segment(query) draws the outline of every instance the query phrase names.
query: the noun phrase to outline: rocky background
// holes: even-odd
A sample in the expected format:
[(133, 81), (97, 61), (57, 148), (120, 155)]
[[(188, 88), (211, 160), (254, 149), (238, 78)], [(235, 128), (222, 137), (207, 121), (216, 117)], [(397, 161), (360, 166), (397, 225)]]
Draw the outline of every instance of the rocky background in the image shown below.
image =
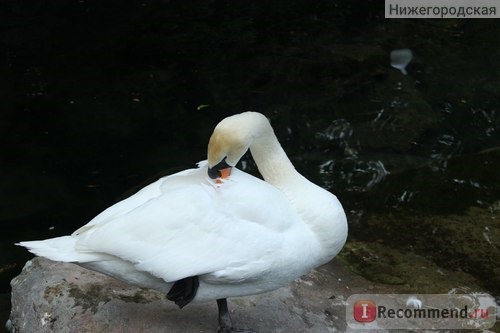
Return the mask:
[[(499, 226), (500, 106), (499, 23), (495, 19), (385, 20), (381, 1), (297, 1), (237, 2), (216, 0), (180, 1), (9, 1), (0, 3), (0, 97), (2, 101), (0, 116), (1, 151), (0, 220), (4, 231), (0, 237), (0, 266), (1, 316), (6, 320), (10, 311), (10, 280), (17, 275), (30, 255), (12, 245), (15, 241), (52, 237), (71, 232), (111, 204), (160, 176), (189, 167), (205, 157), (207, 140), (214, 125), (224, 116), (249, 109), (268, 114), (284, 147), (298, 169), (309, 178), (338, 195), (349, 214), (350, 238), (340, 258), (344, 266), (369, 279), (411, 292), (485, 291), (499, 297)], [(390, 50), (409, 47), (415, 55), (406, 76), (389, 65)], [(245, 158), (245, 171), (256, 172), (250, 158)]]
[[(155, 291), (131, 287), (107, 276), (87, 270), (73, 264), (53, 262), (42, 258), (36, 258), (26, 264), (21, 274), (12, 281), (13, 299), (11, 320), (6, 324), (12, 332), (89, 332), (97, 333), (120, 332), (170, 332), (174, 333), (197, 332), (215, 332), (218, 324), (216, 303), (190, 304), (181, 310), (171, 302), (167, 301), (164, 295)], [(288, 287), (262, 295), (231, 299), (228, 304), (235, 327), (244, 328), (252, 328), (260, 333), (273, 332), (315, 332), (319, 333), (333, 331), (344, 332), (349, 329), (345, 321), (345, 306), (347, 298), (354, 293), (359, 293), (365, 290), (383, 290), (390, 292), (389, 288), (368, 281), (351, 273), (335, 261), (310, 273)]]

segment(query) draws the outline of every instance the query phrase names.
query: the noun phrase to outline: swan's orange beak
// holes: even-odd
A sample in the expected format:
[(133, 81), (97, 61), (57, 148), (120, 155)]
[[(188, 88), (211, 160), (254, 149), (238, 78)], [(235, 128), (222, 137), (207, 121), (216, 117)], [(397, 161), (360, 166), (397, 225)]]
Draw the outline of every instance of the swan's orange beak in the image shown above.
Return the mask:
[(220, 174), (220, 178), (225, 179), (229, 178), (229, 177), (231, 173), (231, 167), (229, 167), (219, 170)]
[(227, 179), (228, 179), (231, 173), (231, 166), (226, 163), (224, 158), (223, 160), (213, 167), (212, 168), (208, 167), (208, 174), (210, 178), (215, 179), (216, 179), (216, 183), (222, 183), (222, 180)]
[(226, 167), (228, 168), (221, 169), (219, 170), (220, 178), (219, 176), (216, 180), (216, 183), (220, 183), (219, 184), (223, 182), (223, 180), (228, 179), (230, 175), (231, 171), (231, 167)]

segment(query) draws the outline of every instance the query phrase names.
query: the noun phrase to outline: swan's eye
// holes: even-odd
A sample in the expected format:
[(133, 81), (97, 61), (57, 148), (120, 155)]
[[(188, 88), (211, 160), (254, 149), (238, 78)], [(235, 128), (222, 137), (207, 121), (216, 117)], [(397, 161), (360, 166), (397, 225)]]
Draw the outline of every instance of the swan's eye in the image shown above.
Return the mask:
[(224, 158), (224, 159), (213, 167), (212, 168), (208, 167), (208, 175), (211, 179), (222, 178), (226, 178), (228, 177), (230, 172), (227, 170), (230, 170), (231, 166), (226, 163), (226, 158)]

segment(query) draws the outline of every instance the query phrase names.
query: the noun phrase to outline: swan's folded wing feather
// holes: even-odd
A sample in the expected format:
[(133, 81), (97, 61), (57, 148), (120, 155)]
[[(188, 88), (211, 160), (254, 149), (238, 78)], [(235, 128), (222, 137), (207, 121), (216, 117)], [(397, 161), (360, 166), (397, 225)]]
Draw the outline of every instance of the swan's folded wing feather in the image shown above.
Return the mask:
[(138, 270), (146, 271), (169, 282), (196, 275), (210, 274), (215, 280), (218, 276), (225, 281), (239, 281), (257, 276), (272, 268), (274, 254), (284, 246), (284, 232), (293, 226), (296, 218), (282, 194), (268, 184), (241, 173), (232, 177), (233, 183), (224, 184), (219, 188), (198, 182), (170, 188), (161, 195), (148, 201), (124, 214), (116, 216), (105, 223), (97, 224), (81, 233), (76, 246), (78, 251), (102, 252), (119, 257), (133, 263)]
[(105, 223), (129, 212), (134, 209), (143, 205), (148, 201), (156, 198), (162, 195), (162, 188), (167, 183), (178, 178), (195, 175), (199, 173), (199, 169), (189, 169), (170, 176), (166, 176), (146, 186), (131, 196), (109, 207), (93, 218), (90, 222), (73, 232), (73, 235), (77, 235), (87, 230), (95, 225)]

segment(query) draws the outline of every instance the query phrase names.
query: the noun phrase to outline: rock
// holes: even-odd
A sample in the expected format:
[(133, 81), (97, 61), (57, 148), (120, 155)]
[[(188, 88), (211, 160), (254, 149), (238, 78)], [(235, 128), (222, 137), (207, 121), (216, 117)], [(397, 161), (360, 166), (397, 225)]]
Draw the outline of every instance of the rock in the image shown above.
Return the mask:
[[(189, 305), (181, 310), (171, 302), (167, 301), (164, 295), (156, 291), (134, 287), (99, 273), (88, 270), (74, 264), (57, 262), (42, 258), (35, 258), (26, 264), (21, 274), (12, 280), (12, 311), (8, 324), (12, 332), (145, 332), (214, 332), (217, 327), (217, 308), (215, 302)], [(368, 292), (376, 287), (379, 293), (384, 286), (378, 286), (350, 273), (338, 261), (334, 261), (319, 268), (288, 286), (266, 294), (228, 300), (235, 327), (250, 327), (260, 332), (346, 332), (345, 311), (345, 301), (350, 294)]]
[(482, 281), (475, 279), (472, 275), (457, 269), (441, 267), (420, 252), (414, 253), (409, 249), (393, 248), (381, 242), (373, 241), (358, 241), (352, 240), (346, 244), (342, 254), (342, 258), (348, 267), (371, 281), (394, 285), (400, 293), (445, 294), (463, 286), (467, 286), (468, 290), (476, 292), (487, 292), (480, 286)]
[(366, 214), (358, 224), (352, 224), (351, 232), (356, 235), (350, 238), (340, 255), (348, 267), (371, 281), (401, 285), (399, 290), (406, 292), (435, 293), (446, 293), (454, 288), (466, 286), (470, 291), (485, 292), (495, 295), (500, 294), (500, 269), (498, 264), (500, 260), (500, 227), (498, 223), (500, 215), (500, 201), (488, 207), (471, 207), (459, 214), (418, 214), (410, 210), (394, 210), (388, 214)]

